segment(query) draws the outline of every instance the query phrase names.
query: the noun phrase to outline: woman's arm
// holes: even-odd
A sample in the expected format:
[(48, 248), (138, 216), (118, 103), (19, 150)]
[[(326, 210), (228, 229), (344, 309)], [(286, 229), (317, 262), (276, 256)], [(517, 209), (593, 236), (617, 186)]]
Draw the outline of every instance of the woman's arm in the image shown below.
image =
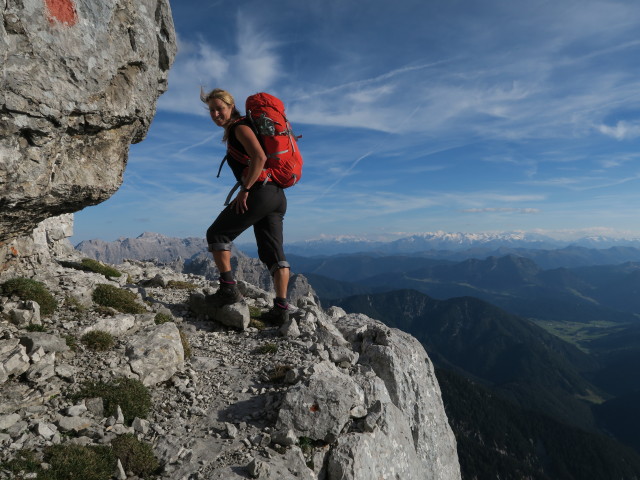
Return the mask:
[[(250, 163), (244, 180), (243, 187), (247, 189), (251, 188), (254, 184), (263, 170), (267, 157), (258, 140), (251, 128), (245, 125), (238, 125), (235, 130), (236, 137), (242, 145), (250, 158)], [(237, 213), (242, 213), (246, 212), (248, 208), (246, 202), (249, 192), (241, 189), (232, 203), (235, 207)]]

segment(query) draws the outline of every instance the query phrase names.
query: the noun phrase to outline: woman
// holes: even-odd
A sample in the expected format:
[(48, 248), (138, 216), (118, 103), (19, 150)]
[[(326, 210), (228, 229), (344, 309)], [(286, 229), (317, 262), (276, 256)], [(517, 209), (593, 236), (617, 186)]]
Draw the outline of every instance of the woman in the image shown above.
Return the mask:
[(267, 157), (248, 120), (239, 113), (235, 106), (235, 102), (231, 94), (221, 89), (215, 89), (201, 99), (208, 105), (212, 121), (224, 130), (223, 141), (227, 143), (228, 152), (233, 151), (249, 157), (249, 166), (245, 169), (246, 165), (234, 159), (231, 154), (227, 154), (227, 160), (236, 178), (241, 186), (236, 196), (220, 214), (207, 231), (206, 237), (208, 245), (220, 274), (220, 289), (206, 300), (216, 307), (241, 301), (242, 296), (237, 287), (231, 268), (231, 242), (249, 227), (253, 226), (260, 260), (268, 267), (272, 275), (276, 294), (273, 308), (261, 318), (278, 323), (284, 323), (288, 318), (289, 305), (286, 299), (290, 268), (283, 250), (283, 219), (286, 212), (287, 202), (283, 189), (273, 182), (256, 182), (264, 167)]

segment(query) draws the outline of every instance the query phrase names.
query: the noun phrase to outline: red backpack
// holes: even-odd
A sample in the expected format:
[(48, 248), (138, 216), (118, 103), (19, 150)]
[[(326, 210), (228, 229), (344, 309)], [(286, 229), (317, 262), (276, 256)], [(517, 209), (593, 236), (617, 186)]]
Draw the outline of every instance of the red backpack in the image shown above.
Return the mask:
[[(250, 122), (257, 137), (266, 154), (267, 158), (263, 171), (257, 181), (262, 182), (272, 181), (284, 188), (291, 187), (300, 180), (302, 173), (303, 159), (297, 145), (297, 138), (293, 133), (291, 126), (286, 118), (284, 105), (281, 100), (267, 93), (258, 93), (248, 97), (246, 101), (246, 117)], [(228, 146), (228, 154), (240, 163), (248, 165), (250, 158), (246, 155), (232, 147)], [(228, 200), (232, 195), (235, 189), (229, 195)]]

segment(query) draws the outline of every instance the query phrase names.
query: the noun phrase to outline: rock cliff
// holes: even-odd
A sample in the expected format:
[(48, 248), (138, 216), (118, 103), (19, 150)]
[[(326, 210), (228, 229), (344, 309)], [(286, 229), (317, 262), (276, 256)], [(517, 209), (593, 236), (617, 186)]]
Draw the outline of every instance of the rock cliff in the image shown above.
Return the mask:
[(0, 2), (0, 151), (0, 243), (28, 234), (43, 220), (59, 214), (76, 211), (109, 198), (120, 187), (130, 144), (143, 140), (154, 115), (157, 97), (167, 89), (167, 75), (176, 51), (175, 34), (168, 0), (115, 0), (111, 1), (61, 0), (17, 0)]
[[(298, 295), (297, 308), (288, 324), (277, 326), (261, 323), (258, 313), (269, 307), (273, 294), (243, 281), (244, 302), (215, 310), (207, 309), (203, 297), (217, 289), (217, 283), (199, 275), (183, 274), (151, 262), (127, 261), (115, 267), (122, 275), (98, 273), (82, 266), (77, 252), (61, 247), (35, 269), (29, 263), (27, 273), (53, 293), (59, 308), (47, 314), (38, 303), (7, 292), (6, 279), (20, 273), (19, 265), (0, 282), (0, 381), (3, 393), (0, 403), (1, 478), (25, 451), (48, 461), (52, 446), (108, 446), (129, 435), (150, 446), (158, 462), (160, 479), (227, 479), (251, 477), (265, 479), (460, 479), (455, 440), (447, 422), (433, 368), (422, 346), (413, 337), (362, 315), (349, 315), (335, 306), (324, 311), (316, 302), (311, 288)], [(134, 379), (150, 390), (149, 414), (132, 416), (125, 407), (111, 406), (106, 394), (79, 395), (88, 384), (116, 384), (123, 379)], [(99, 306), (95, 294), (102, 284), (133, 293), (141, 310), (132, 314)], [(115, 340), (105, 351), (94, 351), (85, 334), (104, 331)], [(124, 459), (113, 468), (118, 479), (138, 478)]]

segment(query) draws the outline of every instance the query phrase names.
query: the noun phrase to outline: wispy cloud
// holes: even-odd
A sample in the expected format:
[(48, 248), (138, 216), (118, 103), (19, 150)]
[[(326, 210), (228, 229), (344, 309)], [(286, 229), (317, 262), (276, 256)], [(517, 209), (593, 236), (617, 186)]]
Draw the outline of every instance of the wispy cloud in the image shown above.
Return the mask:
[(602, 124), (597, 127), (598, 130), (605, 135), (612, 137), (618, 140), (632, 139), (640, 137), (640, 123), (632, 123), (625, 121), (619, 121), (613, 126)]
[(162, 110), (188, 114), (203, 115), (207, 113), (199, 98), (200, 87), (207, 89), (222, 87), (232, 92), (242, 111), (242, 99), (259, 90), (268, 89), (278, 78), (281, 71), (278, 50), (279, 44), (272, 40), (265, 24), (251, 14), (240, 10), (236, 16), (236, 33), (233, 48), (229, 51), (226, 43), (217, 44), (202, 35), (198, 35), (195, 40), (179, 37), (179, 48), (177, 57), (169, 76), (169, 90), (160, 99), (158, 108)]
[(493, 207), (489, 207), (485, 208), (479, 208), (463, 209), (459, 211), (466, 213), (508, 213), (531, 214), (535, 214), (540, 213), (540, 210), (535, 208), (507, 208), (503, 207), (499, 208)]

